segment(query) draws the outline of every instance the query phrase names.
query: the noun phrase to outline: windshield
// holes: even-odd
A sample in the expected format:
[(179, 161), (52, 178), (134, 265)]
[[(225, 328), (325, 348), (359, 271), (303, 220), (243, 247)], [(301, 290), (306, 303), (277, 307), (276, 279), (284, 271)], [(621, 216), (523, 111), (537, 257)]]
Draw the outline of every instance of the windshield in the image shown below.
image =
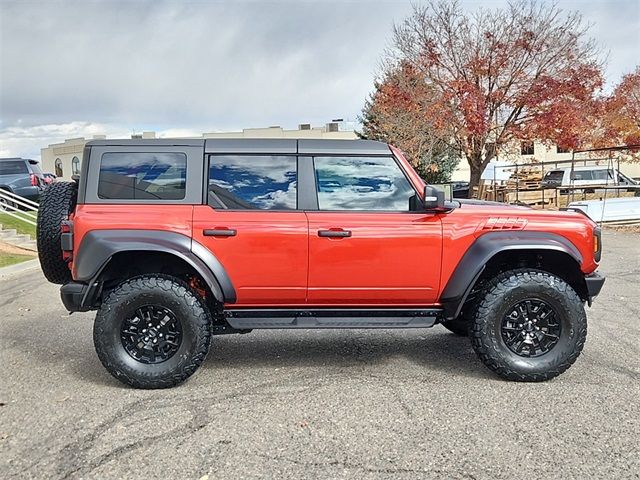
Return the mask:
[(557, 182), (561, 182), (563, 178), (564, 172), (563, 170), (558, 170), (554, 171), (551, 171), (546, 174), (544, 178), (544, 180)]

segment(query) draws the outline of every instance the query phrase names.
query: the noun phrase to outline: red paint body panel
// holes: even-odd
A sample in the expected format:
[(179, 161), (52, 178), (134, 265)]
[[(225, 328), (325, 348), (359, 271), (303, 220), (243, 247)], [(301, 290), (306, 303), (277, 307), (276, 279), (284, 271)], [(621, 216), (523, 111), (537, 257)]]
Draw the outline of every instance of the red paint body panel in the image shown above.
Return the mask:
[[(309, 219), (309, 281), (308, 302), (315, 304), (333, 304), (345, 302), (356, 304), (399, 304), (424, 305), (436, 302), (440, 283), (440, 269), (442, 245), (441, 224), (439, 216), (431, 214), (415, 213), (311, 212), (306, 212)], [(324, 238), (318, 236), (318, 230), (341, 229), (351, 231), (351, 236), (347, 238)]]
[[(236, 290), (237, 301), (234, 306), (266, 304), (276, 305), (303, 304), (306, 299), (308, 260), (308, 227), (305, 212), (245, 211), (215, 210), (207, 205), (194, 206), (193, 227), (193, 238), (211, 251), (224, 266)], [(237, 230), (237, 235), (232, 237), (209, 237), (203, 235), (203, 229), (229, 228)]]
[[(153, 205), (131, 204), (127, 205), (121, 204), (83, 204), (77, 206), (73, 217), (74, 235), (74, 251), (77, 252), (85, 234), (93, 230), (116, 229), (133, 229), (169, 231), (182, 234), (188, 237), (192, 237), (192, 218), (194, 206), (188, 205)], [(75, 279), (75, 271), (72, 267), (72, 273)]]

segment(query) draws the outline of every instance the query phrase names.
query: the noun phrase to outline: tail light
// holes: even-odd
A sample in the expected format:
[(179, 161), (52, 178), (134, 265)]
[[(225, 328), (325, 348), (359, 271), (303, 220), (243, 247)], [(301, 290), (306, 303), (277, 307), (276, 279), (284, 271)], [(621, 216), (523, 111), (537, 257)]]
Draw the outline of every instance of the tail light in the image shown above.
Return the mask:
[(61, 242), (62, 256), (64, 260), (68, 262), (73, 259), (73, 223), (70, 221), (63, 221), (61, 225)]
[(39, 184), (38, 179), (36, 175), (32, 173), (31, 175), (30, 173), (30, 177), (31, 185), (34, 186), (38, 186)]

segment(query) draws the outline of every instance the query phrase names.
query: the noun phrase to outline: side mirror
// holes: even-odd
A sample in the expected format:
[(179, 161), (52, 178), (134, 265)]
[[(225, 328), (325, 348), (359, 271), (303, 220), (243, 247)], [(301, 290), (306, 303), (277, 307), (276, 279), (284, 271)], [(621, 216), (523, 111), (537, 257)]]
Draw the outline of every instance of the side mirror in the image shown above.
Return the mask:
[(444, 192), (430, 185), (426, 185), (424, 189), (424, 209), (428, 211), (442, 211), (446, 210), (445, 205), (445, 198)]

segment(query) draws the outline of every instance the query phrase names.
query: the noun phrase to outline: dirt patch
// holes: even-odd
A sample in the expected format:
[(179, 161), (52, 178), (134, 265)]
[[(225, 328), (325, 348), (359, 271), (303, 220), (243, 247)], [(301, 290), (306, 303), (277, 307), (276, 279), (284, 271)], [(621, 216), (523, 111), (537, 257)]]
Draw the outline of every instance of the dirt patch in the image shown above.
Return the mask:
[(640, 233), (640, 226), (639, 224), (633, 225), (606, 225), (607, 224), (603, 225), (603, 230), (631, 233)]
[(0, 241), (0, 253), (4, 253), (8, 254), (19, 255), (31, 256), (35, 258), (37, 255), (37, 253), (33, 251), (25, 249)]

